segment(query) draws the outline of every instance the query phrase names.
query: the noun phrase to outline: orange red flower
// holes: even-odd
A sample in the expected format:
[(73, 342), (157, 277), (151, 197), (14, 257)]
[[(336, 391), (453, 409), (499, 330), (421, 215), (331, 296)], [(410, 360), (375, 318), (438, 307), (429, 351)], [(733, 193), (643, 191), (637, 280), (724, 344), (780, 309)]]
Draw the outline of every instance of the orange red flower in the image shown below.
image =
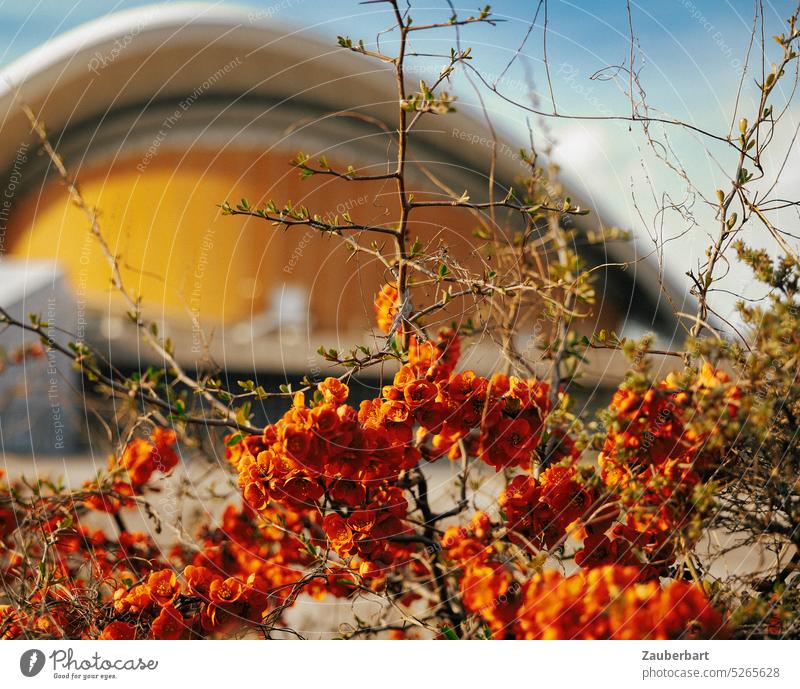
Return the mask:
[(170, 569), (165, 569), (153, 573), (148, 577), (146, 585), (149, 593), (153, 600), (161, 606), (165, 606), (174, 602), (180, 591), (180, 587), (175, 572)]
[(175, 431), (156, 427), (152, 430), (149, 440), (141, 438), (135, 438), (127, 444), (119, 461), (120, 466), (127, 470), (128, 478), (132, 486), (139, 487), (147, 483), (156, 471), (165, 474), (170, 473), (178, 463), (178, 456), (174, 449), (177, 439)]
[(399, 303), (399, 294), (396, 285), (392, 283), (387, 283), (382, 287), (380, 291), (376, 296), (374, 303), (375, 314), (378, 327), (381, 331), (387, 334), (390, 332), (395, 320)]
[(132, 624), (122, 621), (115, 621), (105, 626), (98, 638), (102, 640), (132, 640), (136, 638), (136, 629)]
[(162, 607), (158, 615), (153, 621), (151, 625), (151, 634), (154, 639), (163, 640), (173, 640), (180, 639), (185, 633), (187, 626), (183, 616), (171, 605), (167, 605)]

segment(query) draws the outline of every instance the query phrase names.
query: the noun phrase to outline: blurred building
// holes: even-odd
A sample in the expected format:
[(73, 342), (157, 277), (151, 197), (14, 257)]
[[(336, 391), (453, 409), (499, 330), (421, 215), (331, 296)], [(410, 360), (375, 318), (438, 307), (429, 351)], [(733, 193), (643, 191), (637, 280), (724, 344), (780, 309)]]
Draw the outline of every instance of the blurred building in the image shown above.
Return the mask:
[[(0, 452), (40, 455), (67, 455), (77, 450), (81, 441), (79, 429), (82, 419), (82, 381), (68, 358), (45, 346), (38, 334), (21, 328), (0, 326)], [(80, 309), (63, 273), (50, 261), (27, 261), (3, 259), (0, 263), (0, 307), (14, 320), (30, 324), (30, 315), (35, 314), (45, 336), (66, 347), (71, 339), (67, 332), (80, 335), (78, 322)]]
[[(221, 217), (218, 204), (246, 197), (252, 206), (269, 201), (301, 203), (323, 217), (349, 212), (356, 222), (386, 223), (397, 216), (389, 183), (357, 184), (328, 177), (303, 182), (287, 162), (300, 151), (313, 156), (325, 155), (333, 167), (353, 166), (372, 173), (386, 170), (388, 135), (376, 122), (393, 126), (396, 106), (394, 83), (381, 64), (277, 26), (271, 20), (228, 9), (164, 6), (124, 12), (86, 25), (48, 42), (5, 69), (0, 82), (0, 166), (11, 194), (3, 216), (2, 252), (22, 260), (55, 259), (87, 310), (86, 339), (100, 345), (117, 366), (138, 366), (151, 356), (133, 338), (121, 302), (110, 288), (110, 270), (80, 211), (72, 205), (46, 157), (34, 154), (36, 146), (20, 104), (23, 100), (38, 113), (89, 202), (100, 208), (100, 225), (113, 252), (119, 256), (128, 289), (142, 296), (145, 310), (175, 342), (179, 357), (190, 366), (207, 350), (228, 370), (295, 374), (322, 367), (314, 354), (319, 344), (337, 348), (370, 341), (371, 299), (386, 277), (381, 266), (362, 257), (351, 260), (339, 241), (304, 228), (283, 231), (259, 220)], [(633, 246), (622, 241), (594, 246), (584, 242), (579, 249), (589, 265), (631, 262), (628, 268), (611, 267), (597, 272), (598, 308), (580, 328), (588, 333), (601, 326), (637, 336), (651, 329), (669, 341), (677, 324), (662, 291), (662, 280), (652, 262), (636, 258)], [(492, 140), (479, 117), (458, 114), (429, 118), (412, 139), (411, 156), (457, 195), (466, 189), (473, 200), (485, 199)], [(416, 215), (410, 234), (450, 244), (453, 255), (469, 256), (476, 246), (474, 218), (464, 209), (440, 209)], [(526, 170), (510, 146), (497, 158), (499, 194)], [(439, 194), (417, 164), (410, 165), (411, 187)], [(475, 367), (491, 368), (497, 348), (479, 345), (473, 354)], [(603, 229), (604, 220), (595, 214), (577, 220), (578, 235)], [(600, 378), (608, 362), (598, 353), (595, 376)]]

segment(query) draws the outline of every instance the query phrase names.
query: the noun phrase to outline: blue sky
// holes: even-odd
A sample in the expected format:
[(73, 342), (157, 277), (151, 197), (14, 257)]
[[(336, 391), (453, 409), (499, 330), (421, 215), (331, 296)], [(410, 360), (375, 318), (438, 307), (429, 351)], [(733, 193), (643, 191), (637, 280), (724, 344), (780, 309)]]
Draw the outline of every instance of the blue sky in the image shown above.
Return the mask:
[[(753, 0), (639, 0), (631, 3), (636, 59), (649, 105), (664, 115), (725, 135), (733, 118), (736, 92), (753, 22)], [(607, 218), (633, 231), (644, 253), (652, 248), (654, 235), (668, 240), (663, 258), (668, 273), (678, 280), (702, 255), (714, 220), (699, 203), (695, 205), (697, 227), (677, 214), (658, 215), (666, 193), (673, 200), (685, 199), (685, 184), (653, 155), (639, 128), (630, 129), (626, 123), (573, 120), (548, 120), (557, 160), (562, 164), (566, 180)], [(549, 0), (547, 47), (551, 81), (559, 113), (575, 115), (628, 114), (630, 106), (626, 96), (627, 76), (598, 80), (589, 77), (610, 65), (628, 64), (630, 49), (626, 0)], [(0, 0), (0, 65), (6, 64), (48, 39), (85, 22), (120, 10), (151, 4), (143, 0)], [(391, 21), (383, 5), (360, 5), (349, 0), (254, 0), (210, 3), (259, 11), (268, 21), (296, 27), (334, 39), (339, 33), (370, 42)], [(501, 0), (492, 4), (496, 17), (506, 20), (494, 27), (476, 25), (462, 30), (462, 42), (473, 47), (476, 67), (492, 82), (521, 45), (538, 3), (534, 0)], [(669, 141), (698, 190), (712, 197), (715, 187), (723, 183), (726, 150), (673, 127), (667, 130)], [(509, 96), (530, 105), (529, 85), (532, 81), (543, 109), (552, 109), (543, 58), (542, 12), (519, 57), (498, 88)], [(523, 143), (527, 137), (526, 113), (497, 98), (488, 98), (486, 107), (511, 143)], [(766, 1), (767, 36), (782, 30), (782, 19), (793, 10), (793, 0)], [(414, 1), (416, 23), (445, 19), (450, 13), (442, 0)], [(441, 52), (453, 43), (455, 33), (448, 28), (415, 43), (417, 51)], [(796, 149), (780, 185), (786, 189), (800, 189), (800, 155)], [(798, 120), (797, 102), (790, 109), (786, 127), (776, 134), (776, 143), (788, 146)], [(731, 286), (755, 296), (748, 272), (734, 271), (729, 279)], [(475, 103), (469, 86), (461, 79), (454, 84), (465, 108)], [(460, 13), (474, 13), (479, 4), (453, 0)], [(747, 88), (740, 102), (743, 113), (752, 102), (753, 88)], [(727, 313), (734, 299), (720, 295), (720, 307)], [(758, 234), (752, 241), (769, 247), (769, 242)], [(744, 81), (750, 85), (755, 75), (752, 71)], [(797, 227), (795, 217), (784, 221)]]
[[(745, 51), (753, 13), (752, 0), (726, 2), (702, 0), (650, 0), (632, 3), (634, 28), (640, 42), (640, 50), (651, 66), (647, 73), (653, 97), (678, 108), (677, 117), (691, 112), (680, 106), (678, 94), (696, 83), (702, 69), (711, 84), (732, 71), (730, 62)], [(566, 61), (582, 70), (586, 76), (607, 65), (620, 63), (628, 59), (628, 21), (625, 0), (584, 0), (573, 2), (551, 0), (549, 5), (548, 46), (550, 61), (557, 65)], [(0, 0), (0, 35), (3, 47), (0, 64), (5, 64), (52, 37), (88, 21), (124, 9), (152, 4), (146, 0), (54, 0)], [(277, 22), (301, 26), (332, 38), (341, 32), (369, 39), (388, 24), (387, 11), (380, 5), (362, 5), (350, 0), (251, 0), (245, 3), (222, 0), (210, 5), (250, 8)], [(489, 69), (504, 63), (522, 41), (537, 4), (536, 0), (501, 0), (493, 5), (494, 14), (505, 21), (494, 27), (471, 27), (463, 33), (463, 39), (473, 45), (479, 60)], [(442, 19), (449, 15), (446, 2), (438, 0), (414, 3), (417, 20)], [(538, 73), (542, 55), (542, 31), (533, 32), (524, 51)], [(462, 13), (474, 12), (478, 4), (457, 2), (456, 7)], [(560, 102), (569, 104), (571, 98), (569, 90), (555, 89)], [(767, 5), (768, 15), (773, 8), (776, 29), (781, 15), (778, 3)], [(450, 41), (453, 31), (442, 32), (437, 37)], [(545, 16), (540, 12), (539, 26)]]

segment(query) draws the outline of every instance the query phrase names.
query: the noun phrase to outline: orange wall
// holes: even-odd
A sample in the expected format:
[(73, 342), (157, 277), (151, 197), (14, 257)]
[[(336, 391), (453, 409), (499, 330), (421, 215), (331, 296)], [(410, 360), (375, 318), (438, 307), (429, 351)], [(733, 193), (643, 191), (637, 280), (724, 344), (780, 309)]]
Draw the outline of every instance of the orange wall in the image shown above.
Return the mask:
[[(355, 222), (390, 223), (398, 217), (393, 202), (394, 182), (354, 183), (321, 176), (304, 181), (287, 165), (289, 154), (259, 155), (245, 149), (216, 152), (195, 149), (188, 153), (160, 151), (141, 172), (137, 167), (143, 161), (139, 156), (86, 167), (77, 171), (85, 199), (100, 208), (100, 226), (112, 251), (119, 256), (128, 290), (142, 296), (146, 309), (179, 321), (197, 315), (204, 327), (246, 320), (266, 309), (271, 295), (284, 284), (303, 286), (309, 296), (310, 322), (320, 329), (361, 330), (372, 322), (371, 299), (386, 277), (382, 267), (364, 255), (350, 259), (340, 240), (303, 227), (283, 230), (255, 218), (222, 217), (217, 204), (246, 197), (254, 206), (272, 198), (279, 204), (290, 199), (321, 215), (348, 207)], [(15, 208), (9, 223), (9, 252), (20, 257), (55, 258), (66, 268), (74, 287), (95, 307), (107, 309), (111, 298), (110, 271), (80, 211), (69, 203), (63, 185), (51, 182), (29, 195)], [(464, 209), (440, 209), (416, 213), (410, 236), (448, 244), (452, 255), (474, 266), (470, 254), (479, 243), (472, 235), (476, 220)], [(390, 237), (372, 234), (377, 241), (391, 248)], [(454, 303), (450, 316), (457, 317), (461, 307)]]

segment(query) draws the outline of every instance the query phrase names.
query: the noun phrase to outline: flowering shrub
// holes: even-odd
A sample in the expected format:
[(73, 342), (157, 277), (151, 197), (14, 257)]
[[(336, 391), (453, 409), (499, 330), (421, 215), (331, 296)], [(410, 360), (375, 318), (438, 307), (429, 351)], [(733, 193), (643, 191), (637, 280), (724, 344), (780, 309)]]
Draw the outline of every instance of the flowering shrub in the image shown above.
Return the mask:
[[(44, 501), (59, 507), (46, 523), (56, 563), (36, 614), (4, 606), (5, 636), (12, 638), (32, 632), (111, 638), (184, 638), (242, 632), (283, 616), (299, 595), (347, 597), (360, 590), (392, 590), (410, 606), (423, 595), (415, 589), (396, 590), (397, 582), (417, 581), (420, 589), (455, 588), (441, 604), (453, 630), (476, 624), (486, 636), (529, 638), (676, 638), (725, 634), (725, 624), (700, 585), (676, 581), (662, 587), (658, 576), (669, 576), (696, 505), (693, 497), (700, 471), (710, 471), (713, 459), (685, 426), (692, 401), (728, 378), (704, 367), (690, 392), (673, 393), (667, 380), (639, 393), (626, 386), (616, 391), (610, 409), (613, 416), (597, 466), (586, 462), (575, 438), (547, 424), (552, 402), (547, 382), (499, 374), (489, 378), (455, 370), (460, 337), (446, 330), (436, 342), (412, 343), (407, 359), (378, 397), (350, 407), (348, 385), (331, 377), (318, 384), (310, 402), (298, 392), (289, 411), (260, 434), (228, 438), (226, 455), (239, 483), (243, 505), (226, 508), (220, 526), (202, 531), (199, 552), (175, 546), (164, 559), (148, 536), (122, 530), (115, 540), (79, 525), (87, 510), (118, 513), (152, 488), (155, 475), (170, 473), (179, 463), (174, 432), (155, 427), (148, 438), (133, 438), (79, 504), (40, 490), (31, 503), (31, 519)], [(432, 525), (446, 517), (430, 512), (421, 465), (443, 458), (466, 463), (482, 462), (490, 472), (515, 472), (495, 500), (494, 515), (480, 510), (465, 527), (450, 526), (439, 540)], [(4, 510), (4, 576), (22, 580), (34, 575), (14, 541), (21, 501), (14, 510)], [(62, 619), (59, 602), (88, 595), (90, 587), (103, 603), (102, 617)], [(581, 572), (568, 577), (541, 568), (547, 556), (570, 545)], [(722, 396), (730, 415), (737, 390), (729, 387)], [(558, 439), (546, 458), (542, 455), (547, 435)], [(440, 548), (442, 564), (425, 558)], [(457, 516), (468, 506), (462, 502), (452, 513)]]

